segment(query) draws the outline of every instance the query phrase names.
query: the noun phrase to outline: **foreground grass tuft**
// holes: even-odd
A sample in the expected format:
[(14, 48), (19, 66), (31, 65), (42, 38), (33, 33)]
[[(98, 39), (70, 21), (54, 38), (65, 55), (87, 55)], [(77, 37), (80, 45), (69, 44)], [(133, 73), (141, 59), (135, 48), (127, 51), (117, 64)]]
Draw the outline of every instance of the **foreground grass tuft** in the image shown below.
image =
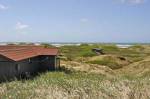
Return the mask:
[[(118, 99), (122, 98), (129, 99), (133, 94), (138, 96), (140, 94), (137, 92), (141, 92), (146, 91), (147, 94), (150, 87), (149, 75), (148, 77), (145, 73), (145, 77), (139, 77), (138, 79), (135, 77), (128, 77), (131, 75), (120, 76), (112, 78), (107, 78), (106, 76), (98, 74), (94, 74), (81, 72), (75, 72), (68, 74), (67, 74), (63, 72), (48, 72), (46, 73), (41, 75), (32, 80), (22, 81), (15, 81), (11, 82), (3, 83), (0, 84), (0, 98), (3, 99), (53, 99), (61, 99), (65, 98), (70, 99), (70, 98), (81, 99), (100, 99), (98, 98), (105, 99), (110, 99), (108, 98), (114, 99)], [(139, 98), (134, 98), (137, 99), (141, 99)]]

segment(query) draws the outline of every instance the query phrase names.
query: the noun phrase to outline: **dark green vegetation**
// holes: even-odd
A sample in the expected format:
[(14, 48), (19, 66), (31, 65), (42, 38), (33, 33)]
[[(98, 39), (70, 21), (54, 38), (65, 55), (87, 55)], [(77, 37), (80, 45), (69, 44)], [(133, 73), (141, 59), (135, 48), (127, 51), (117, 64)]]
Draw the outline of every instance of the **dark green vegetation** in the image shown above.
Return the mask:
[(118, 64), (114, 61), (112, 60), (105, 59), (103, 60), (95, 60), (87, 62), (88, 63), (94, 64), (103, 65), (110, 67), (112, 69), (117, 69), (122, 67), (122, 66)]
[(95, 48), (99, 47), (96, 45), (90, 46), (86, 44), (83, 44), (79, 46), (64, 46), (60, 48), (60, 52), (68, 59), (66, 60), (73, 60), (78, 57), (87, 57), (96, 56), (96, 54), (91, 51), (91, 49), (97, 47)]

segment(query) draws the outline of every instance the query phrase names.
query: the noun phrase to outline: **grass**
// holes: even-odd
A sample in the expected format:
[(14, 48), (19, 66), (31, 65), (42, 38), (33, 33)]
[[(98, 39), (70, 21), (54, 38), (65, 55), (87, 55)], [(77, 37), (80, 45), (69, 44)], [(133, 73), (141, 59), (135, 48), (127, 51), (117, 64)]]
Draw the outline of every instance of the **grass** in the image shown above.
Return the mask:
[(64, 57), (65, 62), (66, 61), (70, 60), (68, 61), (77, 61), (81, 62), (84, 61), (87, 63), (93, 64), (104, 65), (110, 67), (112, 69), (117, 69), (121, 68), (126, 65), (129, 65), (127, 64), (122, 64), (118, 63), (118, 60), (114, 60), (113, 58), (111, 59), (106, 59), (96, 60), (88, 61), (88, 57), (89, 59), (96, 56), (99, 56), (94, 53), (94, 52), (91, 51), (93, 47), (94, 48), (100, 48), (104, 50), (105, 55), (119, 56), (124, 58), (128, 60), (129, 62), (127, 63), (132, 63), (143, 60), (146, 57), (150, 55), (149, 53), (150, 53), (148, 45), (146, 47), (143, 45), (134, 45), (128, 48), (124, 49), (118, 48), (116, 45), (112, 44), (95, 44), (91, 45), (85, 44), (83, 44), (79, 46), (66, 46), (60, 47), (60, 52), (63, 53)]
[(106, 60), (108, 59), (104, 60), (95, 60), (87, 62), (88, 63), (94, 64), (103, 65), (107, 66), (112, 69), (118, 69), (122, 67), (121, 65), (116, 62), (112, 60)]
[[(132, 66), (132, 63), (136, 62), (138, 64), (132, 68), (126, 67), (128, 72), (121, 72), (119, 68), (123, 67), (113, 58), (104, 58), (100, 60), (93, 60), (88, 62), (91, 64), (96, 64), (105, 65), (113, 69), (118, 69), (119, 72), (113, 70), (114, 74), (111, 76), (107, 76), (102, 73), (106, 73), (108, 72), (103, 72), (98, 74), (96, 73), (81, 72), (73, 70), (66, 70), (66, 68), (62, 68), (61, 71), (43, 73), (31, 80), (19, 80), (21, 81), (16, 80), (11, 82), (0, 83), (0, 99), (65, 99), (119, 99), (149, 99), (150, 97), (150, 75), (149, 62), (147, 62), (143, 61), (138, 63), (137, 61), (142, 61), (140, 60), (146, 59), (146, 57), (150, 55), (149, 49), (145, 47), (137, 45), (126, 49), (120, 49), (116, 47), (116, 46), (112, 44), (111, 45), (97, 44), (91, 45), (85, 44), (83, 44), (79, 46), (64, 46), (60, 48), (61, 53), (67, 58), (66, 63), (68, 60), (75, 61), (76, 58), (82, 57), (87, 60), (89, 58), (91, 58), (97, 56), (95, 53), (91, 52), (92, 47), (93, 48), (103, 48), (105, 53), (111, 56), (121, 56), (126, 58), (131, 61), (131, 65), (128, 66)], [(128, 73), (131, 68), (131, 72), (140, 69), (141, 67), (141, 69), (146, 68), (146, 72), (139, 73), (140, 75), (136, 74)], [(50, 45), (43, 45), (47, 47)], [(86, 68), (88, 67), (84, 66), (82, 67)], [(95, 68), (98, 69), (103, 69), (101, 68)], [(124, 67), (122, 70), (125, 71)]]
[[(3, 99), (42, 99), (50, 99), (48, 98), (57, 99), (67, 98), (88, 99), (97, 99), (101, 97), (101, 99), (110, 99), (108, 98), (115, 99), (120, 99), (121, 92), (122, 93), (126, 93), (125, 89), (126, 90), (128, 90), (127, 94), (125, 95), (131, 94), (131, 90), (140, 91), (144, 90), (142, 91), (148, 90), (146, 89), (150, 87), (142, 88), (150, 85), (149, 79), (150, 77), (148, 76), (143, 77), (139, 78), (129, 75), (123, 76), (117, 76), (114, 78), (108, 78), (105, 76), (99, 74), (95, 74), (80, 72), (75, 72), (68, 74), (67, 74), (63, 72), (48, 72), (44, 74), (40, 74), (42, 75), (37, 77), (33, 80), (21, 81), (16, 81), (4, 83), (0, 84), (0, 98)], [(127, 98), (129, 96), (125, 96)]]
[(121, 49), (116, 46), (113, 44), (95, 44), (91, 45), (85, 44), (83, 44), (79, 46), (66, 46), (60, 47), (60, 51), (67, 59), (72, 61), (79, 57), (89, 57), (98, 56), (93, 52), (91, 51), (93, 47), (94, 48), (99, 48), (103, 49), (105, 54), (108, 54), (122, 56), (128, 58), (130, 58), (128, 59), (132, 61), (130, 62), (135, 62), (140, 60), (149, 55), (150, 55), (150, 51), (149, 53), (144, 51), (147, 48), (144, 48), (144, 47), (140, 45), (136, 45), (132, 46), (129, 48), (125, 49)]
[[(91, 74), (79, 72), (67, 74), (63, 72), (51, 72), (43, 74), (41, 76), (34, 79), (35, 80), (20, 81), (15, 81), (8, 83), (4, 83), (0, 84), (0, 89), (4, 89), (0, 91), (0, 98), (3, 99), (11, 98), (12, 99), (26, 99), (27, 97), (34, 98), (40, 98), (38, 99), (45, 97), (44, 94), (50, 94), (45, 92), (46, 91), (53, 90), (53, 87), (61, 89), (68, 93), (71, 91), (76, 90), (82, 89), (86, 90), (86, 88), (91, 88), (89, 89), (97, 90), (97, 88), (98, 82), (102, 81), (104, 78), (104, 76), (102, 75)], [(37, 92), (37, 90), (42, 91), (44, 91), (44, 93)], [(42, 94), (41, 96), (38, 94)]]
[(92, 46), (83, 44), (84, 45), (76, 46), (64, 46), (60, 48), (60, 52), (64, 54), (69, 60), (72, 60), (77, 57), (85, 57), (92, 56), (96, 56), (96, 54), (91, 51), (93, 47), (94, 49), (96, 46), (97, 45)]

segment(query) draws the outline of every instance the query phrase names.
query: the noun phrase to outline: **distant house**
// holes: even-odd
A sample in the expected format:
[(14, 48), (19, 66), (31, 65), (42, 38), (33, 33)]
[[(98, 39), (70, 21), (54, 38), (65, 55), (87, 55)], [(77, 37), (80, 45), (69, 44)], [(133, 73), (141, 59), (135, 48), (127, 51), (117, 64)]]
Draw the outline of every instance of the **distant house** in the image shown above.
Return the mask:
[(13, 78), (16, 77), (20, 77), (22, 75), (29, 74), (33, 74), (39, 72), (50, 70), (54, 70), (58, 68), (60, 63), (58, 58), (57, 57), (58, 53), (58, 49), (54, 48), (45, 48), (41, 46), (19, 46), (11, 45), (7, 45), (5, 46), (0, 46), (0, 80)]
[(103, 49), (97, 48), (93, 48), (92, 51), (99, 55), (103, 55), (104, 54)]

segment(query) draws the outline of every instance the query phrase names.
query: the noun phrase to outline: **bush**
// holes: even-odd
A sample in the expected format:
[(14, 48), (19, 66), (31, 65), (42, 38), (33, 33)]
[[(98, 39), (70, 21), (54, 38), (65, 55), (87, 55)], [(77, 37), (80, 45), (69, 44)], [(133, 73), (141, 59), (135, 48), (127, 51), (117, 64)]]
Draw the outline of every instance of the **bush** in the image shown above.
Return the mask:
[(51, 45), (46, 43), (44, 43), (40, 44), (46, 48), (48, 48), (55, 47)]
[(84, 57), (89, 57), (96, 56), (96, 53), (95, 53), (91, 51), (86, 51), (88, 52), (84, 52), (80, 55)]
[(94, 48), (96, 48), (90, 45), (84, 44), (83, 44), (79, 46), (64, 46), (60, 48), (60, 51), (63, 55), (64, 53), (65, 58), (66, 56), (68, 60), (74, 60), (75, 58), (82, 57), (87, 57), (96, 56), (96, 54), (91, 51), (93, 47)]
[(107, 66), (112, 69), (117, 69), (122, 68), (122, 66), (113, 60), (105, 59), (101, 59), (103, 60), (95, 60), (87, 62), (88, 63), (94, 64), (103, 65)]

